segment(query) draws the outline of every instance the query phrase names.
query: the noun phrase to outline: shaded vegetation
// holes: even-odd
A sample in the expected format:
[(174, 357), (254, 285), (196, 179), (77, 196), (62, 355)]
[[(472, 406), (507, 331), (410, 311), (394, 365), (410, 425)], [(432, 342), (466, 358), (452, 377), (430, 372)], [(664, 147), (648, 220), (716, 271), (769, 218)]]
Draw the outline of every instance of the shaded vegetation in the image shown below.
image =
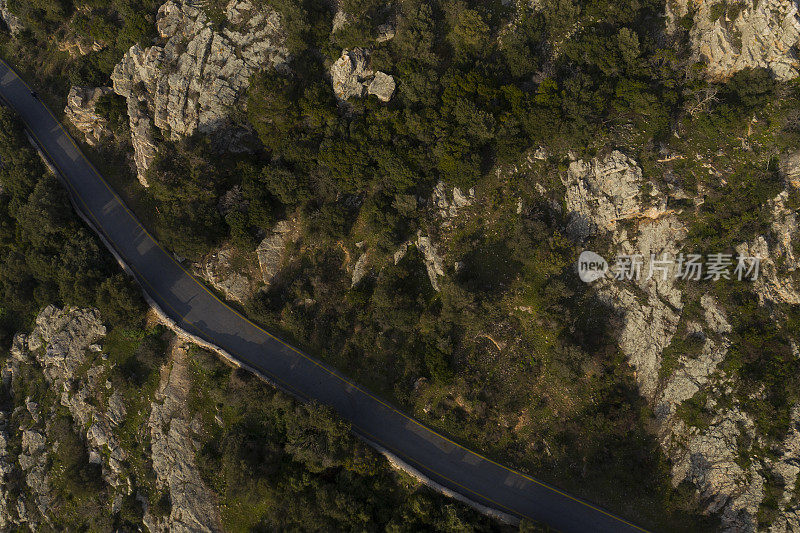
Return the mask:
[(67, 193), (45, 168), (36, 152), (28, 142), (18, 119), (5, 108), (0, 108), (0, 182), (2, 188), (0, 195), (0, 299), (0, 343), (7, 345), (15, 331), (25, 328), (36, 313), (46, 304), (97, 306), (105, 319), (116, 324), (137, 324), (141, 318), (145, 306), (138, 288), (104, 249), (97, 237), (86, 228), (71, 208)]

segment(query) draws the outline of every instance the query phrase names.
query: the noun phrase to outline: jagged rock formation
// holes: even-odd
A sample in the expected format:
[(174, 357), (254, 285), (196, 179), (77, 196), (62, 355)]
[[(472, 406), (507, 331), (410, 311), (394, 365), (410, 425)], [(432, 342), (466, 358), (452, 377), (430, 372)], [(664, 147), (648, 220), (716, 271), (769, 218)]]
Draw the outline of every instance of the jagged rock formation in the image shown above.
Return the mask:
[(233, 266), (232, 260), (236, 252), (231, 246), (224, 246), (209, 256), (203, 263), (200, 273), (211, 285), (224, 294), (226, 298), (243, 303), (254, 293), (255, 289), (254, 285), (249, 278)]
[[(9, 358), (3, 371), (4, 385), (10, 388), (14, 376), (19, 374), (21, 366), (38, 366), (47, 382), (57, 394), (59, 403), (68, 410), (76, 425), (76, 431), (83, 434), (94, 459), (101, 464), (103, 478), (114, 490), (115, 498), (111, 508), (118, 508), (129, 487), (123, 480), (121, 463), (127, 457), (112, 434), (112, 423), (103, 410), (87, 399), (105, 384), (100, 367), (92, 366), (85, 370), (89, 349), (106, 334), (106, 330), (99, 318), (97, 311), (88, 309), (60, 309), (49, 305), (37, 316), (34, 329), (29, 335), (19, 334), (15, 336)], [(19, 428), (22, 432), (22, 453), (18, 461), (31, 495), (26, 503), (19, 494), (16, 516), (10, 514), (5, 521), (12, 524), (26, 523), (35, 524), (47, 522), (50, 497), (48, 456), (51, 447), (47, 445), (49, 418), (55, 416), (54, 412), (39, 412), (39, 406), (26, 398), (25, 402), (30, 418), (26, 426)]]
[(8, 7), (8, 0), (0, 0), (0, 17), (7, 27), (12, 35), (16, 35), (24, 29), (24, 26), (19, 18), (10, 11)]
[[(128, 401), (113, 387), (107, 376), (112, 366), (102, 346), (107, 331), (96, 310), (48, 306), (36, 318), (31, 334), (17, 334), (0, 372), (3, 389), (16, 407), (12, 412), (0, 411), (0, 529), (7, 530), (49, 528), (54, 491), (53, 478), (62, 474), (53, 471), (52, 455), (59, 447), (58, 434), (52, 430), (59, 409), (67, 409), (74, 423), (74, 431), (85, 444), (89, 463), (100, 465), (103, 481), (111, 490), (111, 499), (105, 512), (109, 514), (119, 511), (125, 497), (134, 496), (134, 484), (142, 471), (133, 472), (129, 454), (149, 450), (158, 485), (170, 492), (171, 512), (165, 519), (146, 515), (151, 531), (221, 531), (218, 507), (214, 494), (203, 485), (193, 460), (197, 444), (190, 430), (193, 426), (186, 413), (187, 389), (185, 352), (173, 351), (171, 362), (163, 367), (161, 385), (152, 403), (148, 427), (152, 445), (138, 450), (125, 449), (119, 433), (129, 413)], [(29, 388), (32, 377), (39, 376), (54, 393), (52, 405), (41, 405), (29, 397), (20, 397)], [(21, 477), (24, 487), (12, 485)], [(17, 444), (10, 447), (9, 442), (16, 439)]]
[(742, 69), (762, 67), (770, 69), (778, 79), (786, 81), (797, 76), (799, 65), (795, 50), (800, 38), (797, 3), (792, 0), (762, 0), (755, 2), (708, 2), (693, 0), (669, 0), (667, 4), (668, 29), (674, 32), (680, 18), (690, 16), (693, 22), (690, 32), (691, 45), (696, 59), (706, 61), (708, 74), (714, 79), (722, 79)]
[(162, 368), (159, 388), (152, 403), (149, 421), (153, 468), (156, 474), (158, 488), (168, 491), (171, 503), (170, 515), (161, 519), (147, 513), (143, 520), (151, 532), (213, 532), (222, 531), (218, 502), (215, 494), (202, 482), (194, 453), (199, 446), (196, 436), (200, 430), (198, 420), (191, 417), (186, 406), (189, 396), (191, 381), (187, 366), (187, 346), (176, 340), (171, 348), (171, 364)]
[[(475, 200), (475, 191), (471, 188), (466, 195), (457, 187), (452, 188), (452, 198), (448, 197), (445, 184), (441, 181), (433, 188), (428, 204), (438, 218), (437, 222), (443, 228), (449, 227), (462, 209), (471, 206)], [(422, 253), (423, 259), (432, 288), (438, 292), (439, 288), (438, 278), (445, 275), (444, 261), (437, 249), (437, 246), (430, 235), (426, 235), (419, 229), (416, 238), (403, 243), (393, 254), (394, 264), (398, 264), (405, 256), (410, 246), (415, 246)]]
[(360, 255), (355, 264), (353, 268), (351, 283), (351, 288), (354, 287), (364, 278), (368, 271), (367, 267), (367, 263), (369, 255), (366, 251)]
[(247, 132), (231, 118), (233, 110), (244, 107), (243, 96), (253, 73), (264, 68), (286, 64), (288, 52), (282, 43), (279, 13), (267, 7), (256, 7), (248, 0), (230, 0), (225, 9), (226, 21), (220, 30), (193, 1), (170, 0), (159, 8), (157, 19), (158, 32), (164, 44), (143, 49), (137, 44), (132, 47), (115, 68), (112, 77), (115, 92), (127, 98), (135, 160), (140, 181), (146, 186), (145, 172), (156, 155), (151, 128), (156, 127), (173, 140), (199, 132), (211, 135), (213, 145), (220, 150), (240, 151), (248, 149), (244, 140)]
[(475, 197), (475, 193), (474, 189), (470, 189), (466, 195), (459, 187), (454, 187), (452, 191), (452, 199), (448, 198), (444, 182), (439, 181), (434, 188), (431, 197), (431, 203), (438, 211), (439, 216), (445, 220), (445, 226), (448, 222), (447, 219), (451, 219), (457, 217), (460, 209), (470, 206), (474, 201)]
[(266, 285), (270, 284), (282, 265), (284, 258), (287, 245), (298, 237), (298, 226), (292, 221), (285, 220), (277, 223), (269, 235), (262, 240), (256, 250), (263, 281)]
[(373, 71), (370, 67), (370, 55), (369, 50), (362, 48), (355, 48), (351, 50), (343, 50), (340, 58), (331, 66), (330, 70), (333, 89), (336, 96), (340, 101), (345, 101), (352, 97), (362, 97), (366, 95), (374, 95), (383, 102), (389, 102), (395, 90), (395, 82), (392, 76), (380, 71)]
[(84, 134), (87, 144), (94, 146), (98, 145), (110, 132), (107, 127), (108, 122), (105, 118), (97, 114), (95, 110), (98, 101), (102, 96), (111, 92), (111, 88), (105, 87), (93, 88), (72, 86), (67, 98), (67, 104), (64, 110), (66, 118), (80, 131)]
[[(786, 482), (779, 500), (780, 519), (774, 523), (770, 531), (794, 531), (799, 527), (797, 506), (793, 498), (800, 444), (800, 409), (792, 412), (792, 428), (780, 452), (743, 462), (744, 443), (759, 441), (754, 422), (731, 394), (731, 378), (721, 369), (730, 345), (731, 326), (725, 311), (710, 294), (700, 298), (702, 316), (691, 320), (684, 318), (684, 295), (675, 282), (675, 271), (670, 269), (665, 277), (658, 270), (648, 279), (651, 255), (673, 257), (682, 251), (687, 230), (679, 214), (666, 209), (667, 195), (651, 184), (647, 195), (642, 193), (645, 182), (636, 162), (617, 151), (590, 161), (573, 161), (564, 177), (570, 233), (579, 240), (596, 234), (611, 238), (611, 254), (643, 255), (639, 279), (619, 280), (608, 276), (596, 282), (599, 296), (621, 316), (622, 322), (618, 343), (633, 367), (640, 390), (651, 405), (656, 416), (661, 445), (672, 460), (673, 484), (686, 480), (694, 484), (708, 512), (719, 512), (725, 531), (755, 531), (758, 526), (756, 516), (766, 496), (767, 473), (777, 474)], [(739, 246), (740, 253), (762, 256), (762, 275), (752, 286), (762, 303), (775, 302), (797, 303), (798, 294), (788, 273), (797, 267), (791, 244), (798, 231), (794, 212), (785, 206), (789, 194), (785, 191), (770, 202), (777, 244), (769, 245), (764, 236)], [(690, 426), (678, 415), (678, 407), (691, 398), (713, 415), (706, 426)], [(692, 339), (697, 352), (678, 354), (676, 361), (664, 361), (665, 350), (675, 338)], [(669, 194), (681, 195), (677, 189)]]
[(581, 238), (603, 231), (614, 231), (617, 227), (617, 221), (632, 216), (639, 211), (640, 203), (638, 198), (642, 181), (642, 173), (638, 166), (630, 159), (618, 151), (614, 151), (604, 159), (587, 162), (578, 159), (571, 162), (563, 182), (566, 188), (566, 205), (570, 218), (567, 230), (571, 235)]
[(800, 150), (797, 150), (788, 154), (781, 162), (781, 169), (789, 187), (796, 189), (800, 189)]
[(84, 56), (92, 52), (102, 51), (105, 47), (104, 44), (94, 40), (88, 40), (80, 36), (65, 40), (59, 43), (59, 51), (66, 52), (73, 58)]
[(796, 211), (788, 207), (789, 195), (787, 189), (769, 202), (771, 208), (773, 219), (771, 226), (772, 232), (776, 239), (771, 247), (763, 235), (759, 236), (751, 242), (741, 244), (736, 251), (744, 255), (763, 258), (760, 264), (760, 274), (753, 286), (762, 306), (767, 302), (772, 302), (792, 304), (800, 304), (800, 296), (795, 285), (792, 275), (798, 268), (798, 261), (793, 243), (794, 238), (798, 235), (798, 224)]
[(444, 276), (444, 271), (442, 258), (438, 254), (435, 246), (429, 236), (424, 236), (420, 233), (415, 243), (417, 247), (423, 255), (424, 260), (428, 276), (432, 287), (435, 291), (439, 292), (438, 276)]

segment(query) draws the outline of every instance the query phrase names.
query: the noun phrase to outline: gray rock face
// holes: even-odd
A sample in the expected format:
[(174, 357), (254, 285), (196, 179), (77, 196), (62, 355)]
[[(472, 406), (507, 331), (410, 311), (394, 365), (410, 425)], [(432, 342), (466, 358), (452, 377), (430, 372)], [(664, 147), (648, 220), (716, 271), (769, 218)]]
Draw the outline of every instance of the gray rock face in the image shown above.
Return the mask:
[(243, 303), (254, 293), (255, 289), (249, 278), (237, 270), (231, 263), (235, 252), (231, 247), (226, 246), (211, 254), (204, 262), (201, 273), (203, 278), (224, 294), (226, 298)]
[(753, 423), (744, 413), (735, 408), (723, 412), (715, 417), (707, 430), (699, 432), (678, 421), (674, 426), (672, 439), (680, 440), (681, 444), (672, 448), (673, 466), (673, 478), (677, 481), (687, 479), (697, 486), (701, 498), (705, 501), (709, 512), (721, 512), (724, 531), (755, 531), (755, 515), (763, 498), (764, 478), (759, 475), (755, 466), (744, 468), (738, 464), (736, 440), (739, 435), (752, 435)]
[[(114, 419), (120, 416), (119, 411), (114, 418), (107, 415), (108, 408), (104, 409), (96, 406), (93, 399), (97, 391), (105, 387), (104, 368), (99, 365), (91, 365), (84, 375), (80, 373), (87, 364), (87, 350), (105, 336), (106, 331), (96, 310), (84, 309), (60, 309), (49, 305), (36, 317), (36, 326), (27, 339), (27, 347), (39, 363), (46, 378), (60, 394), (60, 404), (67, 408), (75, 421), (77, 430), (84, 433), (89, 450), (98, 458), (103, 457), (101, 464), (105, 481), (116, 491), (115, 505), (120, 505), (122, 496), (128, 494), (129, 487), (124, 475), (122, 463), (126, 460), (127, 456), (114, 432)], [(112, 410), (121, 410), (117, 404)], [(113, 403), (119, 403), (118, 397)]]
[(351, 50), (343, 50), (340, 58), (331, 66), (330, 70), (333, 89), (336, 96), (340, 101), (345, 101), (352, 97), (362, 97), (368, 94), (374, 95), (384, 102), (389, 102), (395, 90), (395, 82), (392, 76), (382, 72), (370, 70), (370, 51), (363, 48), (355, 48)]
[(439, 291), (438, 276), (444, 276), (443, 262), (442, 258), (438, 255), (436, 248), (429, 236), (423, 236), (420, 231), (415, 244), (422, 254), (430, 282), (433, 289), (438, 292)]
[[(674, 287), (674, 275), (663, 276), (659, 271), (650, 276), (650, 257), (676, 256), (678, 252), (678, 241), (687, 231), (674, 214), (665, 209), (666, 200), (655, 194), (649, 207), (642, 204), (641, 193), (644, 181), (637, 163), (617, 150), (606, 156), (589, 161), (573, 160), (562, 180), (566, 188), (566, 205), (569, 216), (567, 230), (574, 238), (583, 239), (593, 235), (610, 232), (613, 237), (612, 253), (619, 255), (641, 255), (643, 259), (638, 279), (627, 281), (612, 280), (608, 277), (599, 281), (599, 296), (622, 315), (623, 326), (619, 338), (620, 347), (636, 370), (637, 381), (644, 396), (652, 401), (656, 393), (662, 351), (668, 346), (679, 322), (679, 311), (682, 305), (680, 292)], [(636, 222), (636, 228), (630, 232), (619, 224), (624, 220)], [(615, 258), (607, 258), (613, 269)]]
[(87, 143), (91, 146), (96, 146), (107, 136), (111, 134), (107, 127), (107, 120), (96, 113), (95, 108), (100, 97), (111, 92), (111, 88), (105, 87), (93, 88), (72, 86), (67, 99), (67, 104), (64, 111), (67, 118), (74, 126), (84, 134)]
[[(636, 371), (635, 376), (643, 396), (650, 402), (656, 417), (661, 445), (672, 461), (672, 478), (675, 485), (685, 480), (694, 484), (708, 512), (720, 512), (724, 531), (756, 531), (756, 515), (765, 496), (765, 468), (787, 481), (779, 506), (782, 512), (770, 531), (795, 531), (798, 525), (798, 506), (791, 501), (799, 468), (797, 451), (800, 447), (800, 412), (796, 407), (792, 414), (792, 429), (777, 457), (761, 457), (746, 464), (741, 460), (743, 442), (756, 442), (758, 438), (753, 421), (734, 400), (730, 406), (732, 383), (722, 368), (730, 346), (731, 327), (726, 311), (708, 293), (700, 298), (701, 318), (690, 321), (683, 316), (683, 294), (674, 281), (674, 270), (664, 278), (657, 274), (646, 280), (651, 255), (674, 257), (682, 251), (686, 228), (678, 214), (666, 209), (667, 195), (653, 187), (646, 203), (641, 192), (644, 181), (635, 161), (618, 152), (589, 161), (573, 161), (564, 177), (570, 234), (582, 240), (595, 235), (611, 240), (611, 254), (641, 254), (643, 258), (639, 280), (617, 280), (608, 276), (596, 282), (599, 296), (623, 318), (618, 344)], [(792, 274), (797, 264), (792, 245), (798, 232), (794, 211), (787, 208), (788, 192), (783, 192), (770, 202), (773, 215), (771, 234), (738, 246), (739, 253), (762, 257), (762, 273), (752, 288), (767, 308), (771, 302), (794, 303), (799, 300)], [(714, 415), (706, 427), (689, 426), (677, 413), (679, 405), (690, 399), (705, 402), (705, 408)], [(681, 335), (692, 335), (697, 341), (697, 353), (682, 353), (666, 367), (662, 355), (678, 331), (680, 322), (685, 321)]]
[[(84, 435), (91, 455), (101, 464), (103, 478), (114, 490), (115, 497), (112, 507), (121, 505), (121, 498), (129, 489), (122, 473), (122, 463), (126, 457), (112, 433), (113, 422), (106, 416), (104, 409), (91, 400), (100, 386), (105, 386), (102, 369), (89, 364), (87, 357), (90, 347), (102, 339), (106, 332), (96, 310), (71, 308), (62, 310), (49, 305), (35, 318), (35, 326), (30, 335), (16, 334), (10, 352), (11, 356), (3, 372), (4, 376), (17, 374), (22, 365), (39, 367), (45, 380), (56, 393), (59, 403), (68, 410), (74, 421), (76, 433)], [(22, 453), (17, 459), (31, 493), (31, 500), (18, 500), (17, 517), (6, 517), (9, 523), (27, 521), (32, 524), (39, 520), (49, 522), (48, 514), (50, 498), (49, 473), (49, 451), (58, 443), (48, 443), (50, 419), (56, 415), (54, 411), (43, 412), (37, 403), (26, 399), (25, 403), (31, 422), (22, 433)]]
[(0, 411), (0, 527), (4, 530), (10, 529), (13, 522), (11, 515), (11, 510), (9, 504), (9, 492), (7, 488), (9, 477), (14, 472), (13, 459), (9, 453), (8, 446), (8, 430), (7, 413)]
[(366, 84), (367, 93), (371, 95), (375, 95), (378, 99), (384, 102), (388, 102), (391, 98), (394, 92), (396, 86), (393, 77), (378, 70), (375, 74), (373, 79)]
[(163, 44), (143, 49), (137, 44), (128, 51), (112, 73), (114, 91), (128, 99), (128, 107), (136, 164), (140, 180), (146, 185), (144, 174), (155, 156), (151, 128), (156, 127), (173, 140), (199, 132), (211, 135), (213, 144), (218, 150), (244, 151), (242, 128), (231, 119), (234, 110), (244, 108), (243, 98), (253, 73), (268, 67), (285, 65), (288, 53), (282, 42), (279, 14), (267, 7), (256, 7), (248, 0), (232, 0), (226, 5), (226, 23), (218, 30), (198, 6), (187, 0), (169, 0), (158, 10), (157, 25)]
[(275, 227), (268, 236), (263, 239), (256, 251), (262, 275), (263, 281), (266, 285), (270, 284), (282, 265), (287, 245), (297, 238), (298, 229), (296, 225), (292, 222), (284, 220), (277, 223)]
[(0, 17), (7, 27), (12, 35), (16, 35), (24, 29), (24, 26), (19, 18), (8, 9), (8, 0), (0, 0)]
[(678, 362), (678, 368), (666, 381), (660, 389), (655, 404), (655, 414), (661, 420), (666, 420), (674, 414), (678, 405), (691, 398), (710, 381), (712, 376), (726, 356), (731, 342), (724, 336), (732, 330), (725, 315), (714, 298), (705, 294), (701, 299), (707, 325), (705, 329), (698, 325), (693, 328), (692, 334), (702, 338), (703, 342), (699, 355), (695, 357), (690, 354), (682, 354)]
[(45, 436), (37, 430), (25, 429), (22, 433), (22, 452), (17, 459), (30, 491), (39, 514), (47, 523), (47, 510), (50, 506), (49, 477), (47, 473), (48, 459), (48, 453)]
[(337, 32), (343, 28), (351, 22), (353, 17), (347, 13), (338, 6), (333, 17), (331, 35)]
[(171, 350), (171, 364), (162, 368), (160, 386), (152, 403), (149, 421), (153, 468), (156, 474), (158, 487), (169, 492), (172, 505), (170, 515), (161, 519), (146, 513), (144, 521), (151, 532), (202, 532), (209, 533), (223, 530), (219, 513), (219, 504), (215, 494), (203, 483), (195, 459), (195, 454), (199, 445), (195, 435), (199, 429), (197, 421), (191, 419), (186, 407), (191, 382), (187, 366), (186, 346), (176, 341)]
[(367, 252), (365, 252), (360, 255), (355, 264), (353, 268), (352, 278), (351, 283), (351, 288), (354, 287), (364, 278), (368, 271), (367, 265), (368, 257), (369, 257)]
[[(121, 508), (123, 496), (132, 494), (133, 486), (128, 453), (123, 447), (118, 433), (128, 414), (126, 400), (106, 379), (109, 367), (101, 348), (106, 331), (96, 310), (48, 306), (36, 317), (35, 326), (29, 335), (19, 334), (15, 336), (10, 354), (1, 370), (3, 386), (14, 398), (14, 379), (23, 379), (38, 371), (56, 395), (56, 402), (67, 409), (75, 422), (74, 431), (85, 440), (90, 462), (100, 465), (104, 481), (112, 490), (112, 499), (106, 512), (116, 512)], [(220, 531), (219, 506), (213, 493), (204, 486), (194, 461), (198, 444), (194, 437), (194, 422), (188, 419), (186, 403), (189, 384), (186, 368), (185, 351), (172, 350), (170, 363), (163, 367), (161, 383), (152, 405), (147, 429), (152, 437), (149, 448), (158, 487), (169, 491), (172, 504), (170, 516), (162, 520), (146, 514), (145, 521), (152, 531)], [(0, 530), (24, 530), (23, 524), (33, 530), (50, 529), (50, 505), (53, 495), (50, 453), (60, 445), (49, 428), (57, 415), (57, 405), (42, 406), (29, 398), (15, 400), (16, 408), (12, 418), (19, 427), (8, 427), (13, 414), (0, 411)], [(8, 484), (12, 477), (24, 479), (26, 491), (9, 495)], [(9, 454), (9, 435), (16, 434), (20, 454)]]
[[(471, 188), (466, 195), (459, 187), (452, 188), (452, 195), (448, 194), (446, 184), (440, 181), (434, 188), (430, 197), (427, 201), (437, 222), (441, 228), (449, 228), (463, 209), (472, 205), (475, 201), (475, 191)], [(411, 246), (416, 246), (422, 254), (426, 269), (432, 288), (438, 292), (439, 288), (438, 278), (445, 275), (444, 261), (437, 249), (437, 246), (430, 235), (426, 235), (420, 230), (417, 234), (417, 238), (404, 243), (394, 252), (392, 257), (395, 265), (403, 259)]]
[(438, 292), (439, 288), (438, 277), (445, 275), (443, 264), (443, 259), (437, 251), (436, 246), (430, 236), (424, 235), (419, 229), (416, 240), (411, 240), (403, 244), (393, 255), (393, 261), (396, 266), (406, 255), (410, 246), (415, 246), (423, 254), (423, 259), (430, 282), (433, 289)]
[(29, 336), (15, 339), (15, 344), (20, 343), (19, 350), (29, 350), (41, 364), (46, 378), (61, 388), (75, 377), (76, 372), (85, 360), (85, 352), (88, 347), (101, 339), (106, 333), (106, 329), (103, 325), (96, 310), (86, 309), (60, 309), (51, 305), (42, 310), (35, 320), (35, 327)]
[(762, 305), (769, 303), (783, 303), (793, 305), (800, 304), (800, 297), (793, 276), (798, 268), (798, 260), (792, 243), (799, 231), (796, 212), (787, 206), (789, 192), (785, 190), (769, 202), (772, 213), (772, 228), (773, 245), (769, 244), (762, 234), (749, 243), (743, 243), (737, 247), (737, 252), (746, 256), (761, 257), (759, 277), (754, 283), (754, 289)]
[(466, 195), (459, 187), (453, 187), (451, 198), (448, 198), (448, 194), (444, 182), (439, 181), (434, 188), (431, 195), (431, 203), (438, 211), (439, 216), (445, 221), (444, 224), (448, 226), (448, 220), (457, 217), (460, 209), (471, 206), (475, 199), (475, 193), (474, 189), (470, 189)]
[(576, 160), (571, 162), (563, 182), (567, 190), (566, 203), (570, 218), (567, 230), (571, 235), (582, 238), (601, 232), (616, 230), (618, 220), (631, 217), (641, 211), (638, 198), (642, 183), (642, 171), (635, 162), (620, 152), (615, 151), (605, 157), (587, 162)]
[(674, 31), (678, 20), (693, 10), (693, 25), (690, 32), (690, 40), (696, 59), (707, 62), (707, 71), (712, 78), (723, 79), (742, 69), (762, 67), (770, 69), (777, 78), (784, 81), (797, 77), (799, 64), (794, 49), (800, 39), (797, 4), (791, 0), (761, 0), (757, 2), (705, 2), (693, 0), (677, 0), (667, 3), (668, 30)]
[(781, 170), (785, 177), (787, 184), (787, 186), (796, 189), (800, 189), (800, 150), (789, 153), (781, 162)]

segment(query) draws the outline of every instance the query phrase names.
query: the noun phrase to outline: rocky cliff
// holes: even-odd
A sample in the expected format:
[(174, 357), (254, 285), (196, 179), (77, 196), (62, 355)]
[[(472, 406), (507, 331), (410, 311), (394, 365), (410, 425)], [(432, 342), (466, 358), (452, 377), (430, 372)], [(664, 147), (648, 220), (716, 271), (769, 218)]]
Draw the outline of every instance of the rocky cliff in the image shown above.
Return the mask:
[(0, 0), (0, 17), (7, 27), (12, 35), (16, 35), (25, 28), (24, 27), (20, 19), (8, 9), (8, 0)]
[(91, 146), (96, 146), (110, 134), (107, 119), (97, 113), (96, 108), (99, 99), (112, 91), (107, 87), (90, 88), (72, 86), (67, 98), (67, 104), (64, 110), (66, 118), (80, 131), (84, 134), (86, 142)]
[(724, 78), (737, 71), (747, 68), (768, 68), (778, 79), (787, 80), (797, 77), (799, 65), (796, 49), (800, 36), (800, 24), (796, 2), (789, 0), (733, 1), (712, 2), (689, 0), (667, 0), (666, 7), (669, 31), (674, 32), (683, 19), (688, 22), (690, 44), (695, 60), (706, 62), (708, 74), (713, 78)]
[[(170, 345), (155, 393), (150, 396), (146, 384), (139, 385), (132, 397), (118, 387), (117, 373), (144, 370), (125, 367), (133, 360), (116, 358), (116, 348), (106, 349), (106, 330), (96, 310), (76, 308), (59, 309), (50, 305), (37, 316), (32, 332), (17, 335), (2, 368), (3, 406), (0, 427), (0, 528), (7, 530), (27, 527), (36, 530), (57, 524), (65, 510), (62, 487), (82, 480), (91, 484), (102, 507), (93, 511), (98, 519), (132, 507), (151, 531), (215, 531), (221, 529), (215, 497), (200, 480), (194, 460), (197, 445), (186, 406), (189, 383), (185, 369), (185, 348), (179, 344)], [(169, 508), (154, 511), (143, 493), (151, 477), (156, 490), (162, 492)], [(113, 342), (132, 343), (123, 336)]]
[(232, 0), (225, 7), (222, 24), (215, 24), (194, 1), (170, 0), (158, 9), (157, 26), (162, 44), (145, 48), (135, 44), (115, 68), (112, 77), (114, 91), (127, 99), (135, 161), (140, 181), (146, 185), (146, 171), (156, 154), (152, 127), (158, 128), (166, 138), (177, 139), (198, 132), (212, 136), (213, 144), (219, 149), (238, 151), (246, 149), (247, 130), (235, 119), (236, 112), (244, 107), (243, 97), (251, 75), (261, 69), (284, 65), (288, 52), (283, 45), (279, 14), (269, 8), (255, 7), (249, 0)]
[[(755, 421), (733, 392), (736, 378), (724, 369), (732, 342), (729, 315), (737, 309), (725, 310), (713, 295), (706, 293), (699, 298), (699, 309), (692, 312), (687, 307), (687, 288), (676, 281), (676, 270), (663, 275), (658, 269), (648, 280), (651, 264), (661, 258), (692, 252), (685, 239), (688, 231), (686, 214), (667, 209), (668, 200), (686, 196), (679, 188), (661, 191), (645, 179), (637, 162), (617, 151), (589, 161), (573, 160), (564, 176), (570, 230), (574, 238), (589, 242), (591, 237), (605, 236), (610, 242), (607, 256), (630, 256), (638, 254), (643, 258), (639, 279), (618, 279), (608, 276), (595, 283), (599, 296), (622, 317), (622, 326), (618, 340), (619, 346), (635, 370), (639, 388), (655, 412), (661, 446), (672, 461), (672, 478), (675, 485), (685, 481), (694, 485), (708, 512), (719, 512), (725, 531), (756, 531), (763, 506), (770, 506), (777, 515), (769, 531), (795, 531), (800, 527), (795, 489), (800, 441), (800, 412), (796, 407), (790, 411), (790, 430), (780, 445), (769, 444), (757, 430)], [(772, 200), (772, 232), (738, 246), (739, 253), (762, 257), (762, 275), (750, 286), (765, 307), (777, 302), (797, 303), (797, 285), (791, 275), (796, 267), (790, 242), (797, 237), (796, 215), (785, 207), (788, 189)], [(686, 416), (688, 404), (695, 406), (708, 417), (702, 420)], [(797, 358), (797, 345), (791, 345)]]

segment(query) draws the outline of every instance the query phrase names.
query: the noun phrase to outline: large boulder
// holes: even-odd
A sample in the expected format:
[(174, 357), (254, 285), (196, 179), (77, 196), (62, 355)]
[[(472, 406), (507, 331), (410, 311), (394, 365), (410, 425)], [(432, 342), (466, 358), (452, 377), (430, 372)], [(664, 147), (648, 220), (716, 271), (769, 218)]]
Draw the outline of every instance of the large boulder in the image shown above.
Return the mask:
[(108, 120), (97, 114), (95, 109), (98, 101), (103, 95), (110, 93), (112, 89), (108, 87), (101, 87), (95, 88), (72, 86), (67, 98), (67, 104), (64, 110), (67, 119), (80, 131), (84, 134), (87, 143), (91, 146), (96, 146), (107, 136), (111, 133), (107, 128)]
[(395, 90), (395, 82), (392, 76), (380, 71), (373, 71), (371, 67), (370, 54), (369, 50), (362, 48), (354, 48), (350, 50), (343, 50), (340, 58), (330, 68), (331, 79), (334, 92), (337, 99), (345, 101), (352, 97), (362, 97), (368, 94), (374, 95), (383, 102), (389, 102)]
[(298, 237), (298, 227), (293, 221), (285, 220), (277, 223), (276, 225), (262, 241), (258, 246), (256, 250), (263, 281), (267, 285), (269, 285), (282, 266), (284, 259), (287, 245)]
[(226, 298), (242, 303), (246, 302), (252, 295), (255, 289), (254, 285), (249, 278), (234, 266), (234, 259), (237, 253), (235, 249), (229, 246), (225, 246), (209, 255), (203, 263), (200, 273), (212, 286), (224, 294)]

